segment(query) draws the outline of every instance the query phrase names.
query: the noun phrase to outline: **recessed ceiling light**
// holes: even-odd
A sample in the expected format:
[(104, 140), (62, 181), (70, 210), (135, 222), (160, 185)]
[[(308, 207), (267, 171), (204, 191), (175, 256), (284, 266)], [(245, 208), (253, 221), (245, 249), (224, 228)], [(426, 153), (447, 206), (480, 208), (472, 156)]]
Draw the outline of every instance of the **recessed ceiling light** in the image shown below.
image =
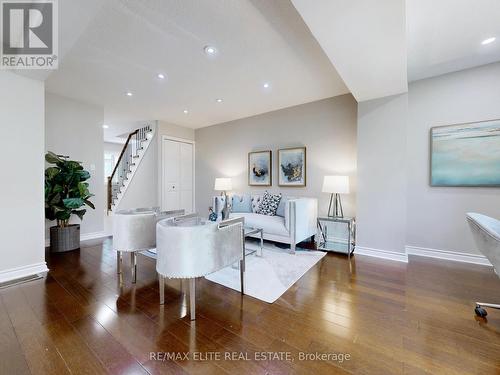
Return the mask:
[(270, 84), (268, 83), (264, 83), (263, 86), (265, 88), (269, 88), (270, 86)]
[(160, 72), (157, 76), (158, 78), (162, 80), (165, 79), (165, 75), (161, 73)]
[(108, 125), (104, 124), (102, 126), (103, 129), (107, 129), (110, 127)]
[(486, 45), (491, 43), (495, 41), (496, 39), (496, 37), (492, 37), (488, 38), (482, 41), (481, 43), (482, 45)]
[(133, 93), (129, 91), (130, 92), (126, 92), (126, 95), (130, 97), (133, 96)]
[(217, 53), (217, 49), (215, 47), (211, 46), (205, 46), (204, 49), (205, 53), (210, 56), (212, 56), (216, 54)]
[(183, 111), (184, 114), (188, 114), (190, 112), (186, 109), (184, 110)]
[(223, 99), (219, 98), (218, 99), (217, 97), (216, 102), (219, 103), (223, 102)]

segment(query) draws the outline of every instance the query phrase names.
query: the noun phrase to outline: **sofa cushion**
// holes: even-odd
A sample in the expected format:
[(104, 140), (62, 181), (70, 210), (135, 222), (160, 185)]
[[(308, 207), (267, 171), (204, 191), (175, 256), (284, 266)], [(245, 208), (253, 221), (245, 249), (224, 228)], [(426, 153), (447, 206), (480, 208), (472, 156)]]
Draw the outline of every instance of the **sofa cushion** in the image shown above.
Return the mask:
[(278, 208), (278, 206), (282, 196), (281, 193), (277, 194), (272, 194), (266, 191), (263, 198), (261, 203), (257, 211), (257, 213), (270, 216), (275, 216)]
[(287, 197), (282, 197), (279, 203), (276, 213), (277, 216), (285, 217), (285, 209), (286, 205), (288, 202), (289, 198)]
[(252, 203), (250, 195), (234, 195), (232, 198), (232, 212), (242, 212), (251, 213), (252, 211)]
[(256, 213), (259, 207), (262, 200), (262, 196), (258, 195), (252, 195), (251, 199), (252, 203), (252, 212), (255, 213)]
[(284, 236), (289, 236), (289, 232), (286, 230), (285, 225), (284, 218), (279, 216), (270, 216), (253, 213), (231, 213), (229, 218), (243, 217), (245, 220), (245, 226), (257, 228), (262, 228), (265, 233)]

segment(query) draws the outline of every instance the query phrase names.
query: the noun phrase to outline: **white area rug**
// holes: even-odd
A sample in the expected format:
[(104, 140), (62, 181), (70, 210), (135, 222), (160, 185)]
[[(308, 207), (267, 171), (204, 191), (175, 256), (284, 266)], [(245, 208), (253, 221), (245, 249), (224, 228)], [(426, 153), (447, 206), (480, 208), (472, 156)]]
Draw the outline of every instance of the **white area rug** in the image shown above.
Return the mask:
[[(295, 255), (289, 254), (287, 250), (278, 248), (271, 243), (264, 242), (263, 256), (259, 257), (254, 253), (246, 257), (245, 286), (245, 294), (268, 303), (273, 303), (310, 269), (327, 254), (321, 251), (317, 251), (303, 250), (298, 248)], [(228, 267), (205, 277), (206, 279), (240, 292), (240, 273), (238, 268), (234, 267)], [(246, 242), (246, 247), (253, 250), (258, 248), (258, 244), (251, 240)], [(145, 251), (141, 253), (152, 258), (157, 258), (155, 249), (152, 251)]]
[[(246, 257), (245, 285), (244, 283), (245, 294), (253, 297), (268, 303), (273, 303), (283, 294), (313, 266), (327, 254), (320, 251), (297, 250), (295, 255), (287, 253), (287, 250), (280, 249), (269, 243), (264, 243), (263, 257), (258, 257), (255, 253)], [(228, 267), (205, 277), (207, 279), (235, 290), (240, 291), (240, 273), (238, 268)], [(247, 249), (257, 249), (257, 245), (247, 241)]]

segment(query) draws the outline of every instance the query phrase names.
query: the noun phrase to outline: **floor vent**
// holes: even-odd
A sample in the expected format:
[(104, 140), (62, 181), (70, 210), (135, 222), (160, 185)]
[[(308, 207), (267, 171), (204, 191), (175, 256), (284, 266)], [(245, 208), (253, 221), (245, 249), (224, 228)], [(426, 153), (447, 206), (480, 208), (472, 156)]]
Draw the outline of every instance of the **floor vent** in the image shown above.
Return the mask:
[(0, 289), (4, 289), (13, 286), (25, 283), (36, 280), (41, 279), (43, 276), (36, 274), (34, 275), (17, 279), (1, 283), (0, 284)]

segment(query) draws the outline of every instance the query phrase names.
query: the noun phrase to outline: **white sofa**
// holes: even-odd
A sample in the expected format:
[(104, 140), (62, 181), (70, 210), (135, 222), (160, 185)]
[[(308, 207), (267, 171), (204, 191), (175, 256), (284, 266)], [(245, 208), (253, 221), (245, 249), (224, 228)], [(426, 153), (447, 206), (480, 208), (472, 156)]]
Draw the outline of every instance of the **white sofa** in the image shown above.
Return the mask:
[[(228, 204), (230, 212), (230, 218), (244, 217), (246, 227), (247, 226), (263, 229), (263, 239), (282, 243), (289, 244), (291, 253), (295, 253), (296, 245), (301, 242), (316, 235), (317, 231), (317, 223), (318, 203), (316, 198), (294, 197), (283, 197), (285, 207), (283, 216), (269, 216), (256, 213), (262, 199), (261, 195), (251, 195), (251, 207), (252, 212), (232, 212), (232, 196), (228, 196)], [(224, 203), (224, 196), (218, 196), (213, 198), (213, 208), (220, 221)], [(259, 238), (259, 234), (253, 236)]]

